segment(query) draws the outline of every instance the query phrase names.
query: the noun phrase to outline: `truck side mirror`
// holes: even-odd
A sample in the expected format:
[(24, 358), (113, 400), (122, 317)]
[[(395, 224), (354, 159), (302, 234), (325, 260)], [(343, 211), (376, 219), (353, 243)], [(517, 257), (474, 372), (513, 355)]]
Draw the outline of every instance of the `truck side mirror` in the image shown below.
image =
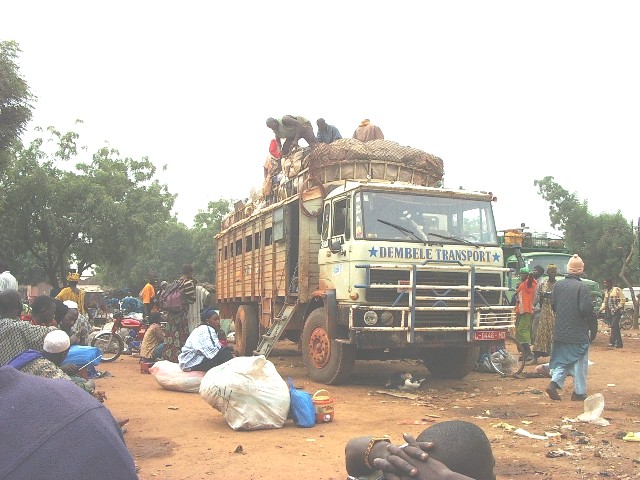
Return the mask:
[(341, 253), (342, 251), (342, 244), (339, 238), (332, 238), (329, 243), (329, 250), (333, 253)]

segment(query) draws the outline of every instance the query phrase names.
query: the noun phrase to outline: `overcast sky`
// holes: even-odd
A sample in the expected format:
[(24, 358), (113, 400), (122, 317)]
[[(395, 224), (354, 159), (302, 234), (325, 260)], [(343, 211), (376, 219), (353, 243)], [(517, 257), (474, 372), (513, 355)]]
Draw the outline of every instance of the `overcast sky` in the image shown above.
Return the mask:
[(561, 186), (588, 202), (592, 214), (622, 212), (627, 219), (637, 221), (639, 188), (640, 42), (639, 2), (543, 1), (533, 2), (493, 1), (244, 1), (229, 2), (159, 1), (18, 1), (3, 4), (0, 22), (0, 40), (17, 40), (22, 50), (18, 65), (37, 99), (31, 126), (76, 130), (91, 153), (107, 143), (128, 157), (148, 156), (157, 167), (168, 166), (159, 176), (178, 197), (174, 208), (180, 221), (191, 226), (194, 215), (212, 200), (244, 198), (262, 182), (262, 168), (273, 133), (265, 125), (266, 118), (292, 114), (315, 120), (322, 116), (348, 138), (364, 117), (381, 127), (387, 139), (427, 151), (444, 159), (446, 187), (491, 191), (499, 198), (494, 208), (498, 228), (513, 228), (523, 222), (537, 231), (549, 231), (548, 205), (539, 196), (533, 180), (552, 175)]

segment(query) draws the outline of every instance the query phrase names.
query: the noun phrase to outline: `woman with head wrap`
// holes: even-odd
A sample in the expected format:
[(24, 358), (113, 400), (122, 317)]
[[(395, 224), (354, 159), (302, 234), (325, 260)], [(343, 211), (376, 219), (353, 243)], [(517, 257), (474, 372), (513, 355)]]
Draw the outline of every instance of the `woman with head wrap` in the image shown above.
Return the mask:
[(192, 264), (184, 264), (182, 270), (182, 275), (176, 280), (182, 301), (181, 309), (177, 312), (167, 311), (167, 324), (164, 342), (163, 359), (174, 363), (178, 362), (178, 356), (189, 335), (188, 318), (189, 306), (196, 302), (196, 281), (193, 274), (194, 270)]
[(69, 272), (67, 278), (68, 286), (60, 291), (55, 298), (64, 302), (65, 301), (69, 300), (77, 303), (79, 313), (86, 316), (85, 303), (85, 292), (77, 287), (77, 285), (80, 279), (80, 274), (75, 272)]
[(516, 301), (516, 339), (522, 344), (526, 357), (526, 361), (533, 361), (534, 357), (531, 351), (531, 332), (533, 317), (533, 306), (537, 283), (533, 275), (528, 267), (522, 267), (519, 272), (521, 281), (517, 288), (515, 293)]
[(538, 358), (550, 356), (553, 337), (553, 330), (555, 326), (555, 314), (551, 307), (551, 295), (556, 283), (557, 266), (551, 263), (547, 268), (547, 279), (541, 280), (537, 290), (538, 299), (537, 300), (540, 307), (540, 317), (535, 336), (535, 341), (533, 347), (533, 351), (536, 364)]
[(230, 360), (233, 356), (231, 348), (221, 344), (217, 333), (220, 328), (220, 320), (218, 312), (210, 307), (205, 307), (201, 313), (201, 325), (196, 328), (189, 336), (180, 354), (178, 359), (180, 367), (183, 371), (207, 371)]

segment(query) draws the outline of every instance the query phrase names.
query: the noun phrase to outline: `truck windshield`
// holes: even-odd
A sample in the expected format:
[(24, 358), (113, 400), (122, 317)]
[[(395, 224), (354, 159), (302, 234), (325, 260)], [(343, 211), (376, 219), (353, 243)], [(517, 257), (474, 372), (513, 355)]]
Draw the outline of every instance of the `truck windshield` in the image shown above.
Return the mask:
[(395, 192), (360, 191), (354, 197), (355, 209), (354, 230), (356, 239), (441, 243), (472, 243), (486, 245), (497, 245), (497, 237), (490, 200), (437, 197)]

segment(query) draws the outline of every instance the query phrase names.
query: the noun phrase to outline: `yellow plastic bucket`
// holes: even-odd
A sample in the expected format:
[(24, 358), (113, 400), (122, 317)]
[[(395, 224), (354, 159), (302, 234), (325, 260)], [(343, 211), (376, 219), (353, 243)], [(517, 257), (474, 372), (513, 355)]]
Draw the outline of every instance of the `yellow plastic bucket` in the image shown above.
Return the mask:
[(334, 402), (327, 390), (322, 389), (315, 392), (312, 398), (316, 414), (316, 423), (326, 423), (332, 421), (334, 416)]

